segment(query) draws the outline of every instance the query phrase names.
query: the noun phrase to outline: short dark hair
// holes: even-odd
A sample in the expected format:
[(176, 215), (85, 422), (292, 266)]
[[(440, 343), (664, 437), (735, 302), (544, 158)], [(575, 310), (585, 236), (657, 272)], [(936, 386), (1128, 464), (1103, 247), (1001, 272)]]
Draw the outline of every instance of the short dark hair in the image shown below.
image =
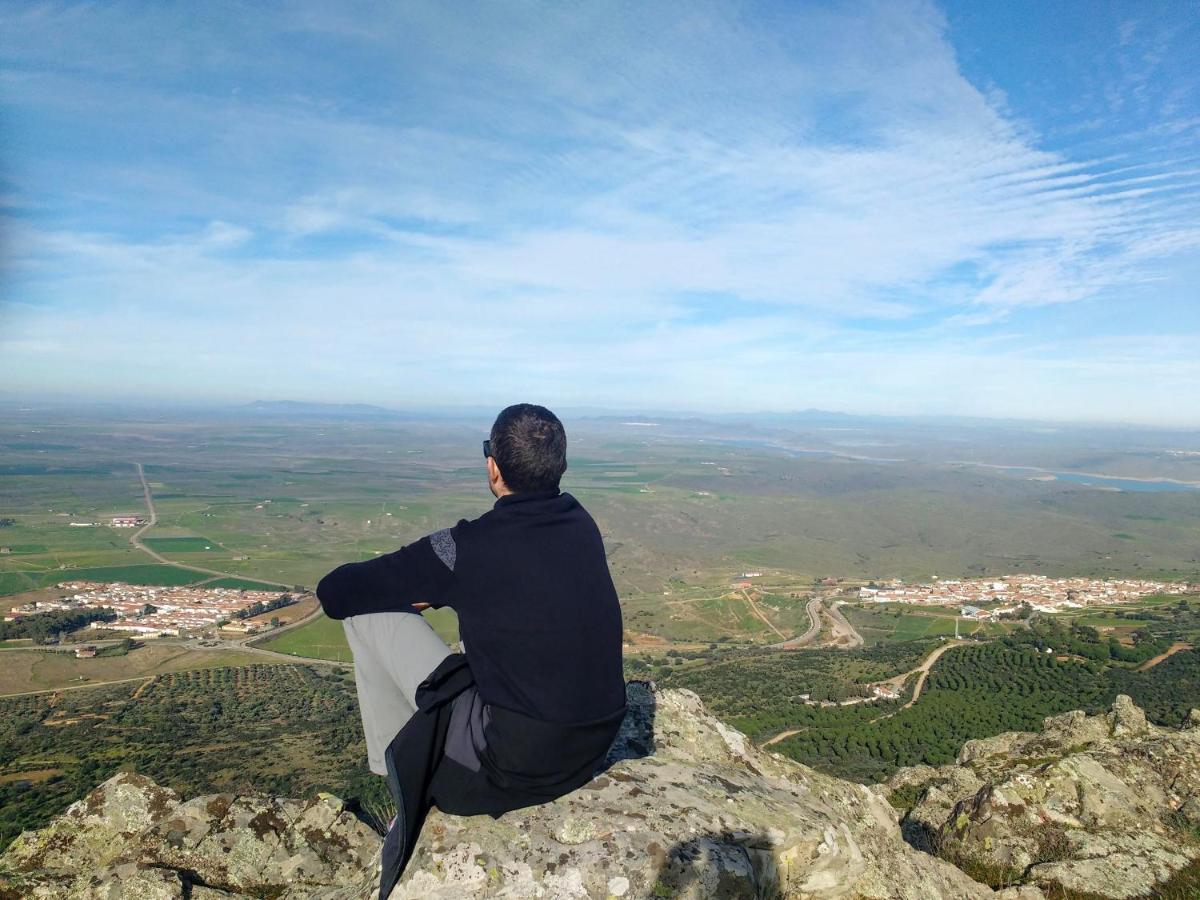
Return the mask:
[(541, 406), (523, 403), (507, 407), (498, 414), (490, 433), (490, 447), (492, 455), (508, 488), (515, 493), (537, 492), (558, 490), (561, 478), (567, 467), (566, 456), (566, 436), (562, 423), (551, 411)]

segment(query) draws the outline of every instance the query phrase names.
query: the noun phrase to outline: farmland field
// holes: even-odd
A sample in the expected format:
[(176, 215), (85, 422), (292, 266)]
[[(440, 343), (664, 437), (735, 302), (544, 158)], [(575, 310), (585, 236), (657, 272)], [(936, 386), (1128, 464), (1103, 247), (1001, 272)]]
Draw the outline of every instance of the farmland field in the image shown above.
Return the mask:
[(237, 651), (218, 651), (189, 649), (178, 644), (149, 642), (144, 646), (133, 650), (123, 656), (78, 659), (70, 652), (56, 652), (44, 650), (5, 650), (0, 658), (0, 695), (83, 685), (153, 675), (177, 670), (251, 664), (257, 661), (253, 655)]
[(143, 539), (143, 543), (155, 550), (167, 556), (173, 553), (193, 553), (219, 551), (224, 550), (217, 543), (206, 538), (200, 537), (158, 537)]
[[(254, 642), (256, 646), (278, 653), (346, 662), (353, 660), (346, 640), (342, 623), (321, 615), (311, 622), (277, 636)], [(423, 613), (438, 634), (450, 644), (458, 639), (456, 620), (451, 610), (436, 610)]]
[(237, 590), (278, 590), (278, 586), (243, 578), (231, 577), (217, 577), (201, 582), (201, 586), (208, 588), (225, 588)]
[(192, 584), (207, 578), (204, 574), (159, 564), (132, 564), (120, 566), (89, 566), (74, 568), (39, 571), (23, 570), (0, 572), (0, 595), (14, 594), (51, 586), (65, 580), (84, 580), (100, 582), (120, 582), (142, 585), (183, 585)]
[[(951, 637), (955, 634), (955, 621), (958, 610), (953, 607), (929, 607), (921, 608), (900, 604), (870, 604), (864, 605), (848, 604), (842, 607), (843, 614), (858, 629), (868, 644), (911, 641), (928, 638)], [(982, 623), (961, 619), (958, 626), (961, 635), (1003, 633), (1009, 630), (1007, 626), (991, 623)]]

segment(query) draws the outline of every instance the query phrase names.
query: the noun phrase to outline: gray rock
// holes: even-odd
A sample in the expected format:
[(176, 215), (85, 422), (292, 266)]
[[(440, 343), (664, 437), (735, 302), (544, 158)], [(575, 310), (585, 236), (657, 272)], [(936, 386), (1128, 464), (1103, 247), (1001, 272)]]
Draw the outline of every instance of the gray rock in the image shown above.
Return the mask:
[[(430, 814), (408, 870), (392, 898), (497, 898), (724, 897), (887, 898), (929, 900), (991, 896), (991, 892), (946, 862), (915, 850), (902, 840), (895, 811), (878, 791), (814, 772), (778, 755), (758, 750), (745, 736), (709, 715), (695, 694), (634, 683), (628, 689), (630, 712), (610, 756), (613, 765), (583, 788), (553, 803), (509, 813), (498, 819)], [(302, 801), (218, 794), (185, 801), (137, 776), (120, 776), (102, 785), (76, 807), (39, 832), (24, 835), (0, 859), (0, 876), (18, 896), (113, 898), (203, 898), (257, 896), (319, 900), (372, 899), (378, 879), (380, 840), (331, 797)]]
[[(1144, 896), (1200, 856), (1194, 826), (1200, 813), (1200, 727), (1157, 729), (1124, 697), (1107, 714), (1091, 717), (1076, 713), (1048, 718), (1040, 734), (1007, 734), (965, 745), (958, 765), (901, 770), (885, 785), (870, 788), (821, 774), (754, 745), (742, 734), (709, 715), (694, 693), (635, 683), (628, 686), (630, 713), (610, 754), (610, 766), (580, 790), (549, 804), (491, 817), (452, 817), (433, 810), (393, 900), (497, 898), (855, 898), (930, 900), (998, 896), (1014, 900), (1038, 900), (1071, 892), (1117, 898)], [(327, 794), (305, 801), (219, 793), (185, 801), (141, 776), (124, 774), (111, 778), (40, 831), (23, 834), (0, 858), (0, 896), (92, 900), (212, 900), (269, 896), (283, 900), (370, 900), (379, 876), (380, 838)], [(1006, 887), (997, 895), (946, 859)], [(887, 802), (898, 794), (913, 804), (905, 815)]]
[[(989, 872), (997, 880), (1018, 881), (1058, 892), (1071, 891), (1116, 898), (1141, 897), (1200, 857), (1200, 843), (1187, 828), (1193, 798), (1200, 796), (1200, 728), (1176, 730), (1154, 727), (1127, 696), (1118, 696), (1108, 714), (1088, 717), (1079, 712), (1048, 718), (1042, 734), (1008, 734), (972, 743), (959, 754), (959, 766), (922, 772), (922, 776), (942, 786), (913, 810), (926, 828), (950, 797), (955, 804), (925, 846), (975, 872)], [(976, 792), (957, 794), (948, 785), (970, 786), (970, 779), (955, 782), (954, 770), (967, 770), (986, 781)]]
[(1149, 726), (1144, 711), (1137, 707), (1128, 695), (1118, 695), (1115, 699), (1108, 717), (1114, 738), (1144, 733), (1148, 730)]
[(553, 803), (508, 814), (498, 820), (430, 815), (412, 863), (391, 899), (504, 897), (585, 898), (672, 896), (682, 898), (757, 897), (963, 898), (990, 895), (990, 891), (941, 861), (913, 850), (901, 840), (895, 813), (877, 791), (820, 774), (775, 754), (760, 751), (744, 736), (708, 714), (695, 693), (629, 685), (630, 726), (614, 745), (614, 765), (580, 790)]
[(359, 878), (377, 856), (380, 837), (345, 809), (340, 800), (327, 796), (301, 801), (217, 794), (180, 803), (176, 795), (139, 775), (120, 774), (107, 781), (42, 830), (21, 835), (0, 858), (0, 888), (6, 884), (20, 896), (72, 897), (81, 900), (144, 900), (257, 896), (272, 888), (278, 898), (308, 898), (320, 890)]

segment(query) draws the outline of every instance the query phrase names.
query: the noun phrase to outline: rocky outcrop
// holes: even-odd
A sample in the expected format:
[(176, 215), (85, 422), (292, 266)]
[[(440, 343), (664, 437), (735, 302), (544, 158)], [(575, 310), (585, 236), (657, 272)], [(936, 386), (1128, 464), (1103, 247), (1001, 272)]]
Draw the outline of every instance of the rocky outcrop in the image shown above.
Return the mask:
[[(1199, 726), (1174, 732), (1152, 727), (1126, 697), (1104, 718), (1071, 714), (1049, 719), (1044, 734), (1008, 734), (966, 745), (956, 766), (902, 770), (888, 785), (871, 788), (830, 777), (758, 748), (706, 712), (695, 694), (634, 683), (628, 689), (630, 711), (604, 773), (579, 790), (551, 804), (491, 817), (456, 818), (433, 812), (393, 900), (436, 898), (913, 898), (1133, 897), (1175, 876), (1200, 855), (1193, 830), (1200, 824)], [(186, 800), (138, 775), (122, 774), (106, 782), (40, 831), (23, 834), (0, 858), (0, 898), (185, 898), (252, 897), (366, 900), (374, 895), (381, 840), (333, 796), (301, 801), (221, 794)], [(999, 893), (914, 843), (954, 860), (978, 877), (1006, 887)], [(912, 807), (903, 819), (888, 799)]]
[[(408, 871), (393, 898), (638, 898), (655, 897), (970, 898), (992, 893), (947, 863), (913, 849), (901, 839), (895, 812), (876, 790), (820, 774), (755, 747), (743, 735), (710, 716), (691, 691), (657, 691), (637, 682), (629, 686), (630, 713), (611, 755), (611, 767), (585, 787), (553, 803), (504, 815), (500, 819), (430, 815)], [(256, 897), (367, 900), (376, 888), (380, 839), (332, 796), (304, 802), (217, 794), (185, 801), (138, 775), (117, 775), (40, 831), (23, 834), (0, 859), (0, 896), (101, 898)]]
[(915, 851), (901, 840), (894, 812), (879, 794), (866, 787), (823, 775), (754, 746), (742, 735), (708, 714), (696, 695), (687, 690), (652, 691), (642, 684), (629, 685), (630, 715), (613, 751), (614, 765), (587, 786), (552, 804), (508, 814), (498, 820), (431, 815), (416, 851), (413, 867), (393, 893), (393, 900), (478, 897), (557, 898), (661, 897), (962, 898), (991, 893), (946, 863)]
[(311, 898), (332, 885), (356, 881), (372, 864), (381, 843), (378, 835), (347, 810), (339, 799), (326, 795), (307, 802), (216, 793), (182, 802), (176, 794), (137, 774), (119, 774), (105, 782), (42, 830), (23, 834), (0, 858), (0, 898), (68, 897), (94, 900), (241, 897), (282, 896)]
[(954, 766), (902, 770), (887, 784), (893, 799), (906, 798), (913, 803), (901, 825), (913, 844), (950, 860), (977, 877), (996, 885), (1035, 885), (1055, 895), (1118, 898), (1144, 897), (1195, 877), (1200, 888), (1200, 717), (1194, 713), (1187, 728), (1155, 728), (1127, 696), (1118, 696), (1108, 714), (1088, 717), (1077, 711), (1046, 719), (1041, 733), (1009, 733), (965, 744)]

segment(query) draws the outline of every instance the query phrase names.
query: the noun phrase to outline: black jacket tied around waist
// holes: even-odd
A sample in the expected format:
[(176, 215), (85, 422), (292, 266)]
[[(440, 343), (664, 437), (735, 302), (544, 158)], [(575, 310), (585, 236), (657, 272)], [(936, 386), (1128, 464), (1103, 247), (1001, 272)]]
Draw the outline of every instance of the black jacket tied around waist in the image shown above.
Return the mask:
[(471, 669), (464, 654), (451, 654), (420, 685), (416, 695), (417, 711), (392, 740), (385, 754), (389, 785), (398, 814), (384, 841), (379, 900), (386, 900), (408, 864), (428, 811), (435, 805), (444, 812), (457, 815), (489, 814), (496, 818), (505, 812), (555, 800), (588, 782), (601, 768), (626, 712), (624, 706), (606, 717), (588, 722), (569, 724), (542, 721), (519, 712), (479, 702)]

